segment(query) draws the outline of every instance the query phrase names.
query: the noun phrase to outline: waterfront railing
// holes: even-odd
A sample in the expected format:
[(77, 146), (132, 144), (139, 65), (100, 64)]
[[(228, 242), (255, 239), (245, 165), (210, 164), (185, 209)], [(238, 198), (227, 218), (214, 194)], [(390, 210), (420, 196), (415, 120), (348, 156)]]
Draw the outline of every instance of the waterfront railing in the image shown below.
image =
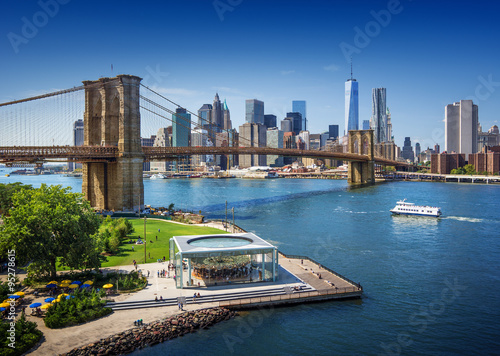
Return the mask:
[[(338, 299), (334, 297), (336, 295), (340, 298), (355, 298), (359, 297), (362, 291), (359, 287), (345, 287), (343, 288), (319, 290), (289, 294), (284, 294), (269, 296), (255, 297), (244, 299), (240, 299), (224, 301), (219, 302), (219, 306), (226, 307), (257, 305), (262, 303), (285, 302), (287, 301), (292, 302), (297, 302), (304, 299)], [(332, 296), (332, 298), (328, 298), (328, 296)]]

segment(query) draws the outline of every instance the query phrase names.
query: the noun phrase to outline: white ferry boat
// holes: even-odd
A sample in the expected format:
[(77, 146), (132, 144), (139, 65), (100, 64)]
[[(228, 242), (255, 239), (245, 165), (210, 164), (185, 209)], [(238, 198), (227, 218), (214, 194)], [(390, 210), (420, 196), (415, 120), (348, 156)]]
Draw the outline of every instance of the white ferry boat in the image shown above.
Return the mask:
[(442, 213), (439, 207), (421, 206), (416, 205), (413, 203), (406, 202), (406, 199), (402, 200), (403, 201), (398, 201), (395, 207), (390, 211), (394, 214), (399, 215), (414, 215), (423, 216), (438, 217), (442, 215)]
[(156, 174), (151, 175), (150, 179), (154, 179), (152, 180), (159, 179), (167, 179), (167, 176), (164, 175), (160, 173)]

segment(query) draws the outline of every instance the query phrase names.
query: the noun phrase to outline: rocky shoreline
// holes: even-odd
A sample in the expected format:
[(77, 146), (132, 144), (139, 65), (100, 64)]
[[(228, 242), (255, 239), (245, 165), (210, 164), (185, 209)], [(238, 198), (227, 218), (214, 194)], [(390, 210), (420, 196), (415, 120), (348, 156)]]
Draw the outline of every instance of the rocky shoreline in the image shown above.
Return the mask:
[(61, 356), (112, 355), (117, 355), (130, 353), (137, 349), (148, 347), (186, 334), (195, 332), (199, 329), (205, 329), (215, 324), (229, 319), (237, 315), (237, 312), (218, 307), (187, 312), (158, 321), (128, 330), (82, 347), (74, 349)]

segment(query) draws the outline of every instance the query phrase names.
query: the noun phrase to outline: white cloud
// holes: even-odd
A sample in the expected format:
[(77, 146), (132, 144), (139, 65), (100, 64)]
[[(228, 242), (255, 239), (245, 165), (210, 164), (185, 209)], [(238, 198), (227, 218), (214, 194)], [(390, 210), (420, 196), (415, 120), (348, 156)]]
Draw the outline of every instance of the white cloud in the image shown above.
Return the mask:
[(281, 75), (289, 75), (295, 73), (295, 70), (283, 70), (279, 73), (281, 73)]
[(341, 68), (338, 65), (334, 64), (329, 64), (331, 65), (325, 66), (323, 68), (324, 70), (332, 72), (338, 71)]

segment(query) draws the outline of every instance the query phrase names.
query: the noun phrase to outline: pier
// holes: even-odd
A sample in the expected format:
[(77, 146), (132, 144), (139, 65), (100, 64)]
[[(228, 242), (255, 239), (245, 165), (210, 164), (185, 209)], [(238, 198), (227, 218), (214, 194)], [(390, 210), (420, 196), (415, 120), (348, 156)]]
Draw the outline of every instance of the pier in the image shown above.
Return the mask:
[[(210, 307), (223, 307), (236, 310), (252, 309), (267, 306), (276, 306), (345, 299), (360, 298), (363, 292), (362, 286), (305, 256), (286, 255), (279, 252), (279, 279), (274, 282), (266, 282), (242, 284), (230, 283), (207, 287), (198, 287), (194, 286), (187, 289), (176, 289), (173, 278), (156, 278), (155, 269), (161, 269), (167, 267), (164, 263), (141, 265), (142, 271), (147, 274), (147, 270), (153, 270), (151, 276), (148, 280), (148, 286), (144, 289), (129, 296), (121, 295), (106, 305), (116, 311), (152, 308), (172, 308), (177, 309), (177, 304), (180, 300), (188, 310)], [(193, 298), (194, 293), (200, 293), (200, 297)], [(161, 295), (161, 301), (154, 300)], [(130, 266), (124, 266), (127, 270)]]

